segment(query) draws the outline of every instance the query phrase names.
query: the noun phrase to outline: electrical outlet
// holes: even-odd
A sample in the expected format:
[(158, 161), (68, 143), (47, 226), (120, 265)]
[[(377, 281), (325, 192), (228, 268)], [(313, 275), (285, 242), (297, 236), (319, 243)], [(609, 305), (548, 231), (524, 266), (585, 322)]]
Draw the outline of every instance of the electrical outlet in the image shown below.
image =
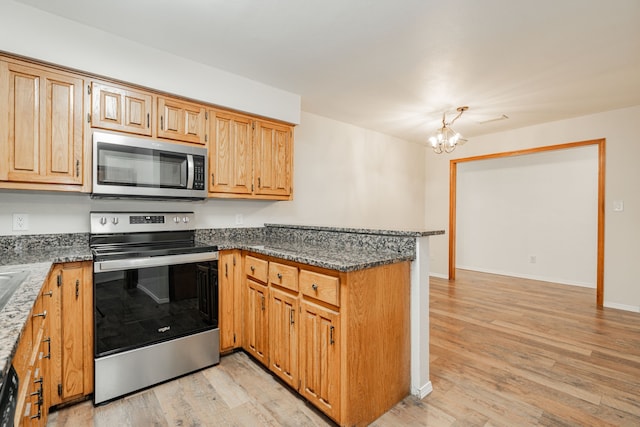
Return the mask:
[(13, 230), (16, 231), (25, 231), (29, 229), (29, 218), (28, 214), (22, 213), (14, 213), (13, 216)]
[(235, 224), (238, 225), (242, 225), (243, 223), (243, 215), (241, 214), (236, 214), (235, 217)]

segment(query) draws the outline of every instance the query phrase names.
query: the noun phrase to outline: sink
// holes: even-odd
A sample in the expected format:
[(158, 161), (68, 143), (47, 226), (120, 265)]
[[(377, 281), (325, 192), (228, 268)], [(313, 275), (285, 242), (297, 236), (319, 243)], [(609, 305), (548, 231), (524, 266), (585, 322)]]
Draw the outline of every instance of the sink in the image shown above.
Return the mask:
[(18, 287), (19, 287), (29, 274), (29, 270), (16, 270), (18, 271), (0, 272), (0, 311), (2, 310), (13, 294)]

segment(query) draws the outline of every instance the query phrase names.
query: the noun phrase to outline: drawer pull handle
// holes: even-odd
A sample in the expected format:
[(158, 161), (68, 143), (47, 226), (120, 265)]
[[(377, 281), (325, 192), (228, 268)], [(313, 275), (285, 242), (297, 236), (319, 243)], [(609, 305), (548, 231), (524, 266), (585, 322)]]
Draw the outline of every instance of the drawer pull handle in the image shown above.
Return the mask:
[(293, 325), (295, 324), (294, 314), (294, 310), (290, 310), (290, 324)]
[(277, 275), (278, 279), (282, 279), (282, 274), (281, 273), (277, 273)]
[(51, 357), (51, 338), (49, 337), (45, 339), (44, 338), (43, 342), (47, 343), (48, 347), (48, 354), (45, 356), (42, 357), (50, 359)]
[(44, 291), (43, 296), (47, 296), (51, 297), (53, 296), (53, 292), (51, 291), (47, 292), (45, 292)]
[(228, 264), (225, 263), (225, 277), (228, 277)]
[(264, 311), (265, 309), (265, 298), (263, 294), (261, 297), (261, 311)]
[(38, 314), (35, 314), (31, 317), (41, 317), (46, 318), (47, 314), (47, 311), (46, 310), (44, 311), (43, 312)]
[(312, 285), (312, 289), (317, 292), (318, 288), (318, 285), (314, 283)]
[(333, 345), (335, 343), (334, 338), (334, 326), (331, 326), (330, 329), (330, 345)]
[(79, 280), (76, 280), (75, 287), (75, 296), (77, 300), (79, 296)]

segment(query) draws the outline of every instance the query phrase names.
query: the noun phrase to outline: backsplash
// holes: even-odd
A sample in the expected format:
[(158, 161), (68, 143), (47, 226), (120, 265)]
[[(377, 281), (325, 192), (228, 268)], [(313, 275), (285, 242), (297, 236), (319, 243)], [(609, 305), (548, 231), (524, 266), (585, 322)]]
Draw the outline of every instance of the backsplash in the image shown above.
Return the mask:
[(74, 247), (79, 246), (84, 247), (88, 246), (89, 240), (89, 233), (66, 233), (64, 234), (46, 234), (24, 235), (0, 235), (0, 253), (11, 252), (16, 252), (16, 253), (60, 247)]

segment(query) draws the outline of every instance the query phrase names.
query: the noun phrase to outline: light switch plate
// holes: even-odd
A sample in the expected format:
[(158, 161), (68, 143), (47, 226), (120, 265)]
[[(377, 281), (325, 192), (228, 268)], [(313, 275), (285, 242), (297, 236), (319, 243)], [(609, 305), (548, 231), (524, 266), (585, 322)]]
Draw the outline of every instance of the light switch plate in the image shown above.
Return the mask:
[(14, 213), (13, 216), (13, 231), (25, 231), (29, 229), (29, 215), (24, 213)]

